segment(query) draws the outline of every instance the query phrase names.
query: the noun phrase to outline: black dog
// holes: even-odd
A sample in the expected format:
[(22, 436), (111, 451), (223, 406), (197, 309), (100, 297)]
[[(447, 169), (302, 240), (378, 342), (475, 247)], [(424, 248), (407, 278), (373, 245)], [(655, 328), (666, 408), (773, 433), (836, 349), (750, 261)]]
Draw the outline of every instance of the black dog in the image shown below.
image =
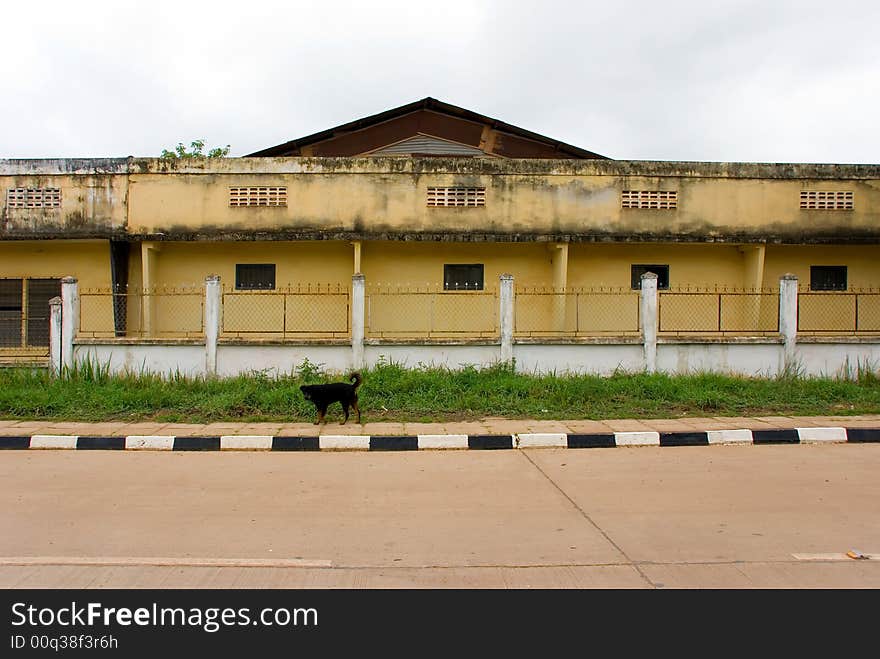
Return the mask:
[(357, 389), (363, 380), (359, 373), (355, 372), (348, 377), (355, 384), (350, 384), (343, 382), (324, 384), (304, 385), (300, 386), (304, 398), (314, 404), (318, 413), (318, 419), (315, 424), (323, 423), (328, 406), (332, 403), (337, 402), (341, 403), (345, 416), (343, 424), (349, 419), (349, 408), (353, 408), (357, 415), (357, 422), (361, 424), (361, 416), (358, 404)]

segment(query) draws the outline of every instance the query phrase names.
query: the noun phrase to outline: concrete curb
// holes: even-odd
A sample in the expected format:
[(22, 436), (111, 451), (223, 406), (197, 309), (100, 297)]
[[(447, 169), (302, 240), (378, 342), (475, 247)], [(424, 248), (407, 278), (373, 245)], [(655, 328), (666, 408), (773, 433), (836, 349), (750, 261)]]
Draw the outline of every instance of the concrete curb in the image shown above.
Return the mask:
[(880, 429), (834, 427), (830, 428), (799, 428), (764, 430), (737, 429), (687, 432), (667, 432), (647, 431), (600, 434), (518, 433), (503, 435), (410, 435), (394, 436), (340, 435), (302, 436), (251, 436), (239, 435), (205, 436), (79, 436), (56, 435), (0, 436), (0, 449), (111, 450), (219, 451), (383, 451), (459, 449), (482, 450), (525, 448), (602, 448), (626, 446), (701, 446), (725, 444), (876, 443), (880, 443)]

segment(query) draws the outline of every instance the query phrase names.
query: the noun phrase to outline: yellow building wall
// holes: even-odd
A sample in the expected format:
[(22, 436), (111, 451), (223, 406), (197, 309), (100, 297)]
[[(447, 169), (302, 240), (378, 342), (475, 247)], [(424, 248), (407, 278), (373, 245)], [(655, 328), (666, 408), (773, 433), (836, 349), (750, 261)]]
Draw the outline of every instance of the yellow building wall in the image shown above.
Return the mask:
[[(153, 159), (108, 160), (0, 161), (0, 203), (6, 203), (5, 191), (17, 187), (59, 187), (62, 191), (61, 209), (17, 209), (4, 206), (3, 231), (21, 235), (39, 233), (47, 237), (104, 236), (124, 232), (137, 237), (187, 240), (268, 232), (291, 241), (333, 231), (377, 241), (395, 234), (510, 234), (550, 236), (579, 235), (660, 242), (673, 236), (709, 241), (787, 240), (796, 242), (855, 237), (880, 241), (880, 175), (876, 166), (834, 165), (759, 165), (744, 163), (687, 163), (663, 162), (354, 158), (227, 158), (176, 163)], [(486, 189), (484, 208), (428, 208), (427, 191), (430, 186), (480, 186)], [(286, 207), (229, 207), (229, 186), (287, 186)], [(676, 210), (621, 209), (621, 194), (623, 190), (678, 191)], [(852, 191), (854, 208), (846, 211), (801, 210), (801, 191)]]
[(484, 283), (486, 288), (497, 289), (501, 274), (512, 274), (517, 283), (531, 286), (546, 285), (552, 280), (551, 250), (546, 243), (458, 243), (369, 241), (362, 244), (362, 269), (367, 285), (417, 286), (443, 289), (444, 264), (471, 264), (480, 263), (484, 265)]
[(872, 288), (880, 288), (880, 246), (874, 245), (853, 246), (831, 245), (814, 246), (810, 245), (794, 246), (771, 245), (766, 248), (765, 265), (765, 286), (778, 286), (779, 277), (788, 273), (796, 275), (799, 281), (799, 287), (803, 290), (809, 288), (810, 278), (810, 265), (847, 265), (847, 283), (849, 289)]
[[(439, 159), (415, 163), (398, 159), (304, 159), (234, 159), (173, 171), (146, 161), (142, 172), (131, 174), (128, 228), (130, 232), (175, 234), (268, 231), (293, 233), (323, 231), (352, 232), (377, 240), (388, 233), (594, 234), (598, 236), (638, 236), (655, 241), (674, 234), (710, 239), (716, 236), (781, 236), (800, 241), (803, 236), (858, 234), (880, 236), (880, 182), (875, 178), (859, 178), (844, 166), (791, 167), (792, 171), (766, 166), (687, 163), (640, 164), (609, 162), (506, 161), (468, 162)], [(485, 207), (470, 208), (433, 208), (426, 206), (428, 186), (486, 187)], [(287, 186), (287, 207), (229, 207), (229, 186)], [(622, 190), (677, 190), (676, 210), (621, 209)], [(853, 211), (800, 210), (800, 191), (853, 191), (855, 201)], [(654, 169), (664, 174), (652, 176), (629, 173)]]
[(241, 242), (166, 242), (152, 243), (157, 249), (157, 275), (153, 285), (174, 287), (189, 286), (203, 286), (207, 275), (219, 275), (224, 289), (235, 287), (235, 264), (276, 264), (276, 288), (320, 283), (349, 286), (353, 272), (354, 248), (350, 243), (339, 241), (289, 242), (262, 242), (245, 241)]
[(614, 245), (610, 244), (574, 244), (569, 247), (569, 286), (582, 287), (598, 287), (629, 288), (631, 284), (631, 266), (637, 264), (669, 265), (670, 287), (745, 286), (745, 263), (743, 253), (737, 245), (641, 244)]
[(111, 282), (109, 241), (103, 240), (89, 241), (69, 240), (45, 241), (0, 241), (0, 278), (60, 278), (71, 276), (78, 278), (80, 287), (109, 287)]
[[(79, 173), (58, 173), (60, 164), (66, 161), (37, 161), (41, 163), (28, 168), (37, 172), (12, 175), (0, 175), (0, 201), (3, 205), (5, 230), (12, 232), (29, 232), (36, 231), (52, 236), (60, 234), (73, 236), (101, 231), (116, 231), (124, 228), (127, 220), (126, 200), (128, 189), (128, 176), (124, 173), (95, 174), (89, 170), (97, 169), (99, 165), (87, 166)], [(8, 207), (7, 191), (15, 188), (61, 188), (61, 207), (45, 208), (24, 208)], [(64, 169), (77, 169), (72, 164)]]

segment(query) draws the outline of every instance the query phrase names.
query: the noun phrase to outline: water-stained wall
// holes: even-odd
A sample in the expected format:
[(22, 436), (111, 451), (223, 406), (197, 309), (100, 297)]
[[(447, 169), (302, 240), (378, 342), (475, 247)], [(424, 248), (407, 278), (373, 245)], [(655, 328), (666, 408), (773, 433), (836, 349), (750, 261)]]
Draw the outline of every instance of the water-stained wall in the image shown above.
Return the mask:
[[(880, 241), (880, 165), (805, 165), (445, 158), (237, 158), (179, 162), (148, 159), (85, 161), (0, 161), (0, 203), (5, 203), (0, 238), (110, 236), (167, 240), (323, 240), (329, 239), (527, 242), (532, 241), (605, 242), (873, 243)], [(485, 205), (474, 207), (428, 207), (429, 186), (485, 188)], [(230, 206), (230, 187), (284, 187), (287, 204), (276, 206)], [(23, 188), (61, 188), (60, 208), (10, 208), (8, 191)], [(851, 210), (802, 210), (801, 192), (851, 192)], [(623, 208), (623, 191), (676, 192), (674, 209)]]

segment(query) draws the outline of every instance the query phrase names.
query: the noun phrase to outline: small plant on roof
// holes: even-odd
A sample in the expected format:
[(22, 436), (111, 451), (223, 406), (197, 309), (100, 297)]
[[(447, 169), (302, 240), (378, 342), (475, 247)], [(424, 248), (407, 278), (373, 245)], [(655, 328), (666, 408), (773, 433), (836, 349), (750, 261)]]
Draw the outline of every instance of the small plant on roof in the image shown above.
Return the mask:
[(222, 158), (227, 156), (230, 150), (230, 144), (223, 147), (216, 147), (204, 153), (205, 140), (198, 139), (191, 142), (189, 152), (182, 142), (177, 144), (173, 151), (163, 149), (160, 158), (168, 160), (172, 160), (192, 158)]

